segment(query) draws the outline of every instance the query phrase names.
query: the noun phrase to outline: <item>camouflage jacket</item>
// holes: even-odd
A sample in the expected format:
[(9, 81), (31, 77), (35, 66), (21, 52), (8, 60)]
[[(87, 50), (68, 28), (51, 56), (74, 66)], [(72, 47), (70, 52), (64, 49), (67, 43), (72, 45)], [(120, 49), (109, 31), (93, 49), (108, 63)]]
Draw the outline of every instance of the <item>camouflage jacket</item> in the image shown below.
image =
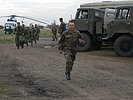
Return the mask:
[(20, 26), (19, 28), (18, 26), (14, 29), (14, 33), (17, 35), (22, 35), (22, 27)]
[(61, 22), (60, 26), (59, 27), (59, 33), (61, 34), (66, 30), (66, 26), (64, 22)]
[(40, 30), (37, 26), (36, 28), (35, 26), (36, 34), (40, 34)]
[(57, 28), (56, 27), (52, 27), (52, 33), (57, 33)]
[(26, 31), (25, 27), (22, 27), (22, 35), (24, 33), (25, 36), (27, 34), (25, 33)]
[(31, 32), (30, 34), (30, 30), (26, 29), (25, 32), (26, 36), (30, 36)]
[(67, 31), (64, 31), (61, 38), (59, 42), (59, 50), (76, 50), (77, 44), (79, 43), (79, 39), (82, 39), (83, 41), (83, 36), (82, 35), (79, 31), (75, 30), (72, 32), (69, 31), (69, 30), (65, 30)]
[(31, 35), (35, 35), (36, 31), (36, 29), (34, 28), (32, 28), (30, 29)]

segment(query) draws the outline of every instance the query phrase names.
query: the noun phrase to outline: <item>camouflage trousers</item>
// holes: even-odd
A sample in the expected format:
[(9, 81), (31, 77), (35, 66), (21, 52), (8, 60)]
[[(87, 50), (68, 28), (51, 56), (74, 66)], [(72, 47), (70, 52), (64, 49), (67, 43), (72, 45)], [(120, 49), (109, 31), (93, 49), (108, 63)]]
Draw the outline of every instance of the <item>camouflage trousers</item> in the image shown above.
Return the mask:
[(19, 49), (20, 43), (20, 35), (16, 35), (15, 37), (15, 41), (16, 47), (18, 47)]
[(73, 65), (76, 58), (76, 52), (77, 54), (76, 50), (64, 50), (64, 56), (67, 61), (66, 62), (66, 72), (71, 72), (72, 70)]
[(58, 33), (52, 33), (53, 37), (52, 35), (52, 38), (54, 42), (56, 40), (57, 42), (57, 38), (56, 34)]
[(33, 35), (33, 40), (35, 43), (36, 45), (36, 35)]

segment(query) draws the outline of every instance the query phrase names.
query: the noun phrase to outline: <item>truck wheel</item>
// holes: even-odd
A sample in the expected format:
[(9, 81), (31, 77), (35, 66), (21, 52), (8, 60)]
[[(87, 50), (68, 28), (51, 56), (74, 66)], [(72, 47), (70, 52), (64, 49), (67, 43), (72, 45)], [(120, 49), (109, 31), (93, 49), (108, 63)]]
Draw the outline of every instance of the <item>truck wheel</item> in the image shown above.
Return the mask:
[(114, 44), (114, 50), (117, 55), (123, 57), (132, 57), (133, 55), (133, 38), (129, 36), (119, 36), (121, 37), (117, 38)]
[(78, 44), (77, 47), (77, 51), (81, 51), (79, 52), (83, 51), (86, 51), (91, 50), (92, 44), (92, 40), (90, 36), (85, 33), (82, 33), (85, 43), (83, 44)]
[(101, 41), (97, 41), (97, 42), (93, 44), (93, 49), (96, 50), (100, 50), (102, 46), (102, 42)]

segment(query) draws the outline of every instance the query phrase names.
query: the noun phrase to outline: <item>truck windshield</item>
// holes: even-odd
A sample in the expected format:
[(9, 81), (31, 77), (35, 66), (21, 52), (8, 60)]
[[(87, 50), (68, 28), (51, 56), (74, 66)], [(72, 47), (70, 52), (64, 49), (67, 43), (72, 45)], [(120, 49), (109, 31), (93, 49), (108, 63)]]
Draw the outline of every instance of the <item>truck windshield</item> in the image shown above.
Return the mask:
[(129, 19), (130, 15), (130, 10), (128, 9), (121, 9), (119, 10), (118, 19)]
[(81, 10), (83, 11), (79, 11), (77, 15), (77, 18), (80, 19), (87, 19), (88, 17), (88, 11), (86, 10)]

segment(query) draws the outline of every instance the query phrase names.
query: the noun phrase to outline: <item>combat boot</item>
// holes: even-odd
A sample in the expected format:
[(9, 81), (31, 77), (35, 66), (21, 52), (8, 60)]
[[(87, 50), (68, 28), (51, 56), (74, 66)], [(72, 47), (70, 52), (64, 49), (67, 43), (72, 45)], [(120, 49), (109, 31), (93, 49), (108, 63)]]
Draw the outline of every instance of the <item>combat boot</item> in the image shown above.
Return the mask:
[(71, 80), (70, 73), (71, 72), (65, 72), (66, 76), (67, 81), (68, 80)]

